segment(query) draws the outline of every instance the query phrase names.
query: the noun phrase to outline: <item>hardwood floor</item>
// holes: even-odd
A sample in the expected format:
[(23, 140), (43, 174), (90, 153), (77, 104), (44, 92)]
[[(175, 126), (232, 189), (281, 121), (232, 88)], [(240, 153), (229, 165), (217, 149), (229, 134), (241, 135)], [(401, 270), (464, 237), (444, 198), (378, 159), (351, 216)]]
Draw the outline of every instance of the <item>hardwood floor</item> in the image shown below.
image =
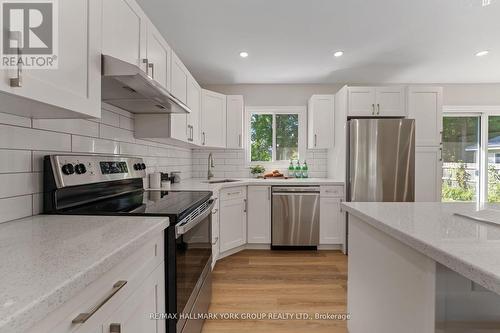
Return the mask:
[(295, 251), (291, 252), (252, 250), (246, 250), (218, 261), (213, 272), (213, 294), (210, 313), (266, 313), (308, 313), (312, 319), (306, 320), (206, 320), (202, 333), (246, 332), (301, 333), (312, 330), (316, 333), (347, 333), (346, 321), (334, 320), (314, 320), (315, 313), (345, 314), (346, 310), (347, 272), (347, 257), (339, 251)]

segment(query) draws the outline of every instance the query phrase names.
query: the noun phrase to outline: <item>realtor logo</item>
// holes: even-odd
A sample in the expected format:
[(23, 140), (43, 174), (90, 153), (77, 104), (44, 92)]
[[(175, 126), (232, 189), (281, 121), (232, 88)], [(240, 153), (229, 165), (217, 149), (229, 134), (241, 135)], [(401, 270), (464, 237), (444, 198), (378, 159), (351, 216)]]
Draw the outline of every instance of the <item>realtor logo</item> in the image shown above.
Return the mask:
[(57, 68), (57, 46), (58, 38), (57, 34), (58, 30), (57, 19), (57, 0), (33, 0), (28, 2), (20, 0), (1, 0), (1, 16), (2, 20), (1, 47), (2, 45), (1, 64), (1, 68), (17, 68), (21, 66), (32, 68), (54, 69)]

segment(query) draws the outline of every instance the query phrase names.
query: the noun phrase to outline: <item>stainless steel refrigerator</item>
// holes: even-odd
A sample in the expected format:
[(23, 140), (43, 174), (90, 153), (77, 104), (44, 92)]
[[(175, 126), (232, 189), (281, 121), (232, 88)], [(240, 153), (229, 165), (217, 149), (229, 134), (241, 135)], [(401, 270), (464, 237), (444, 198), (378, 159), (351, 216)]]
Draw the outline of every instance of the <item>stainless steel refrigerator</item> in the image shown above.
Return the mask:
[[(348, 121), (347, 132), (346, 200), (360, 202), (413, 202), (415, 197), (415, 120), (411, 119), (352, 119)], [(348, 221), (347, 221), (345, 249), (348, 253)]]
[(370, 202), (414, 202), (415, 146), (415, 121), (411, 119), (352, 119), (348, 121), (347, 173), (347, 201)]

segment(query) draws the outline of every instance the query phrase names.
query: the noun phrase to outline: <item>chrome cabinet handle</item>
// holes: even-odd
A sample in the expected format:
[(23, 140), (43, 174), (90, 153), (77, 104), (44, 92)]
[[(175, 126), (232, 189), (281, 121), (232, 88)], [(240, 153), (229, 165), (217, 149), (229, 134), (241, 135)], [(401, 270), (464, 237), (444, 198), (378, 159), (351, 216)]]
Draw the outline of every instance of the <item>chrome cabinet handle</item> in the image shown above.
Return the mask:
[(372, 104), (372, 115), (375, 115), (375, 104)]
[(195, 126), (191, 125), (191, 141), (194, 141), (194, 127)]
[(241, 149), (242, 145), (242, 136), (240, 133), (238, 136), (238, 147), (240, 147)]
[(154, 63), (148, 63), (148, 68), (152, 69), (151, 70), (151, 78), (154, 79)]
[(440, 152), (440, 156), (439, 161), (443, 161), (443, 148), (441, 147), (439, 148)]
[(380, 115), (380, 104), (377, 104), (377, 115)]
[[(17, 68), (17, 77), (15, 78), (11, 78), (9, 79), (10, 87), (12, 87), (17, 88), (22, 87), (22, 62), (18, 61)], [(17, 40), (17, 55), (19, 60), (22, 54), (20, 46), (21, 40), (21, 33), (18, 31), (11, 31), (10, 33), (12, 41), (13, 40)]]
[(244, 213), (248, 212), (247, 211), (247, 199), (244, 199)]
[(145, 64), (146, 70), (146, 75), (150, 76), (149, 75), (149, 68), (148, 63), (149, 65), (149, 60), (147, 58), (143, 58), (142, 61), (143, 64)]
[(99, 302), (99, 303), (89, 310), (90, 311), (85, 313), (81, 313), (76, 317), (72, 320), (73, 325), (74, 324), (80, 324), (84, 323), (91, 317), (105, 304), (121, 289), (128, 283), (124, 280), (120, 280), (115, 283), (109, 293), (104, 296)]
[(109, 332), (112, 333), (121, 333), (121, 324), (117, 323), (112, 323), (111, 325), (110, 323), (110, 328)]
[(268, 200), (271, 200), (271, 189), (272, 188), (268, 187), (268, 192), (267, 190), (268, 194)]
[(218, 210), (219, 209), (213, 209), (212, 214), (213, 215), (217, 214)]
[(318, 146), (317, 145), (317, 134), (314, 134), (314, 147)]
[(203, 138), (202, 146), (203, 145), (207, 144), (206, 143), (206, 136), (205, 132), (202, 132)]
[(212, 242), (212, 245), (216, 245), (218, 243), (219, 237), (216, 237), (214, 242)]

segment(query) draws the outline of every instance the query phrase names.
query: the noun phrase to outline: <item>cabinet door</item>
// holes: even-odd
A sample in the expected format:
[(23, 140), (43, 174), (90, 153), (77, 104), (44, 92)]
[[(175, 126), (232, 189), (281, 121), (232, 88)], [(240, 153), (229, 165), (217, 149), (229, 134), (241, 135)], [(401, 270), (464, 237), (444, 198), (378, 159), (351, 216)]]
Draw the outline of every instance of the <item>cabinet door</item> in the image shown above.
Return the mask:
[(173, 95), (184, 103), (186, 103), (187, 99), (187, 86), (189, 74), (188, 70), (186, 68), (182, 62), (174, 52), (172, 52), (172, 56), (171, 69), (172, 72), (171, 77), (171, 92)]
[(170, 67), (171, 49), (156, 28), (150, 23), (148, 27), (147, 48), (147, 58), (148, 64), (147, 72), (149, 76), (162, 85), (165, 89), (170, 90)]
[[(41, 118), (60, 118), (80, 116), (100, 117), (101, 111), (101, 26), (102, 12), (101, 1), (95, 0), (78, 0), (74, 1), (58, 1), (58, 21), (59, 27), (54, 37), (58, 37), (58, 69), (31, 69), (27, 66), (23, 66), (20, 73), (13, 69), (6, 69), (0, 70), (0, 91), (9, 93), (2, 97), (2, 108), (26, 116)], [(9, 79), (20, 78), (22, 82), (21, 87), (11, 87)], [(32, 104), (33, 101), (41, 102), (46, 104)], [(77, 112), (78, 114), (71, 114), (65, 110)], [(23, 99), (14, 98), (18, 96)]]
[(237, 95), (228, 95), (227, 98), (227, 108), (226, 145), (227, 148), (243, 148), (243, 123), (244, 103), (243, 96)]
[(408, 104), (409, 118), (415, 119), (416, 131), (416, 146), (432, 146), (436, 147), (440, 145), (441, 141), (442, 121), (442, 109), (443, 105), (442, 96), (442, 87), (437, 87), (433, 86), (427, 87), (422, 87), (416, 86), (408, 88)]
[(201, 142), (202, 146), (225, 148), (226, 142), (226, 96), (218, 93), (202, 89), (202, 113), (201, 117), (202, 121)]
[(393, 117), (403, 117), (407, 115), (406, 110), (404, 94), (404, 87), (376, 87), (376, 116)]
[(343, 244), (343, 234), (344, 230), (343, 225), (344, 223), (343, 214), (341, 211), (340, 206), (342, 199), (340, 198), (327, 197), (325, 198), (320, 198), (320, 244), (328, 245), (337, 244)]
[(191, 75), (188, 80), (187, 93), (187, 106), (191, 109), (191, 113), (187, 115), (188, 134), (188, 138), (190, 142), (196, 145), (200, 145), (200, 121), (201, 113), (200, 115), (201, 107), (201, 88), (194, 78)]
[(332, 147), (334, 142), (334, 95), (315, 95), (309, 100), (308, 113), (308, 149), (328, 149)]
[(219, 217), (220, 219), (219, 223), (220, 229), (219, 233), (220, 235), (220, 253), (233, 249), (246, 243), (246, 199), (237, 198), (239, 199), (225, 200), (220, 202), (220, 213)]
[(103, 332), (108, 333), (120, 332), (121, 333), (134, 333), (138, 332), (145, 333), (163, 333), (167, 330), (164, 320), (153, 320), (148, 317), (150, 313), (165, 313), (165, 292), (164, 287), (165, 283), (164, 276), (164, 266), (162, 263), (152, 272), (140, 286), (118, 309), (103, 325)]
[(212, 211), (212, 269), (215, 264), (215, 263), (219, 256), (220, 248), (219, 250), (220, 242), (220, 225), (219, 210), (219, 206), (216, 202), (216, 204)]
[(376, 93), (374, 87), (349, 87), (348, 100), (348, 116), (375, 116), (375, 109)]
[(248, 186), (248, 205), (247, 228), (247, 239), (250, 244), (271, 244), (271, 186)]
[(436, 147), (416, 147), (415, 166), (415, 202), (441, 202), (442, 170), (441, 149)]
[(135, 1), (131, 0), (107, 0), (102, 2), (103, 11), (102, 34), (102, 54), (109, 55), (115, 57), (127, 62), (138, 65), (146, 72), (146, 63), (142, 61), (147, 58), (147, 36), (146, 34), (148, 22), (147, 18)]

